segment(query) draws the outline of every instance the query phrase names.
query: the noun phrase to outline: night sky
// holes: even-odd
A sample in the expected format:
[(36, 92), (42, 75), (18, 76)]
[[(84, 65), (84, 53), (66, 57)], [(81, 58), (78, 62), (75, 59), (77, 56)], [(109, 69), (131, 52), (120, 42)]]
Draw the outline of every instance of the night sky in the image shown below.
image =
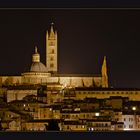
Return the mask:
[(38, 9), (25, 9), (15, 10), (17, 9), (7, 10), (2, 10), (1, 8), (0, 13), (0, 75), (19, 75), (30, 67), (31, 63), (32, 55), (34, 52), (34, 46), (37, 45), (38, 46), (38, 50), (41, 56), (41, 60), (45, 65), (45, 36), (46, 32), (50, 27), (51, 22), (55, 22), (55, 27), (58, 32), (58, 53), (59, 73), (90, 74), (100, 74), (104, 55), (108, 56), (107, 57), (108, 74), (109, 76), (110, 86), (117, 87), (140, 87), (140, 10), (136, 9), (97, 9)]

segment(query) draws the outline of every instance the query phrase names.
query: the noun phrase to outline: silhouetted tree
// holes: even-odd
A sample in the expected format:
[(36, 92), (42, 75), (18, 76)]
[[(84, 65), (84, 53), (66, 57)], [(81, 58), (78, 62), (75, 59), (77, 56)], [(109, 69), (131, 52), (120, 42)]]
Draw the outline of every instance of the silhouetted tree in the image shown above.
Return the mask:
[(52, 119), (52, 121), (51, 119), (48, 123), (48, 127), (46, 124), (46, 130), (49, 131), (59, 131), (60, 129), (58, 125), (58, 122), (57, 121)]
[(4, 130), (3, 129), (1, 122), (0, 120), (0, 131)]

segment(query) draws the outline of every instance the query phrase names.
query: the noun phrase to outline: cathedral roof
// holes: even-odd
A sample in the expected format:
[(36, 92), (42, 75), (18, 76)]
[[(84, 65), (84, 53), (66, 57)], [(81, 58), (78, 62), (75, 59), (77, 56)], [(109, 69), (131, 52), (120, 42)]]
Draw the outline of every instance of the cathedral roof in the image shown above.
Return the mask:
[(30, 72), (47, 72), (47, 68), (46, 67), (43, 63), (39, 62), (33, 62), (30, 68)]

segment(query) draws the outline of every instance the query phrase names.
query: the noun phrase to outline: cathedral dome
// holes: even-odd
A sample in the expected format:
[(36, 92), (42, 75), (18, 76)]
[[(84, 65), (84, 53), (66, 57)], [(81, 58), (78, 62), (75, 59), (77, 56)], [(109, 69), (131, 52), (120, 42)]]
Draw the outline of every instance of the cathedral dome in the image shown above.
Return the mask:
[(30, 68), (30, 72), (47, 72), (47, 68), (46, 67), (43, 63), (39, 62), (33, 62)]
[(42, 63), (40, 61), (40, 55), (37, 50), (37, 48), (35, 45), (35, 52), (32, 56), (32, 64), (29, 71), (32, 72), (37, 72), (42, 73), (43, 72), (47, 72), (47, 70), (46, 66)]

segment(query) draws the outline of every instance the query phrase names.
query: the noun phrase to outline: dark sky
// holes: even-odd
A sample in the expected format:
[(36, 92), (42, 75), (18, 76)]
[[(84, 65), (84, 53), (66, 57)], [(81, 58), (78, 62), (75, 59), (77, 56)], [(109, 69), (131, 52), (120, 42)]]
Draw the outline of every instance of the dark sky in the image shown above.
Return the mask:
[(29, 9), (11, 10), (2, 10), (1, 8), (0, 13), (0, 75), (19, 75), (26, 69), (30, 66), (31, 62), (31, 56), (34, 51), (34, 46), (37, 45), (41, 56), (41, 60), (45, 65), (45, 36), (46, 30), (50, 28), (50, 23), (53, 22), (55, 23), (55, 27), (58, 32), (58, 51), (59, 73), (79, 73), (96, 74), (100, 74), (103, 57), (105, 54), (107, 57), (107, 61), (109, 80), (112, 86), (117, 87), (140, 87), (140, 19), (140, 10), (136, 9), (113, 9), (115, 10), (107, 9), (88, 9), (84, 10), (80, 9), (64, 9), (51, 9), (33, 10)]
[(93, 7), (91, 8), (96, 7), (140, 7), (140, 1), (138, 0), (0, 0), (0, 7), (46, 7), (44, 8), (49, 7), (66, 7), (64, 8), (73, 7)]

